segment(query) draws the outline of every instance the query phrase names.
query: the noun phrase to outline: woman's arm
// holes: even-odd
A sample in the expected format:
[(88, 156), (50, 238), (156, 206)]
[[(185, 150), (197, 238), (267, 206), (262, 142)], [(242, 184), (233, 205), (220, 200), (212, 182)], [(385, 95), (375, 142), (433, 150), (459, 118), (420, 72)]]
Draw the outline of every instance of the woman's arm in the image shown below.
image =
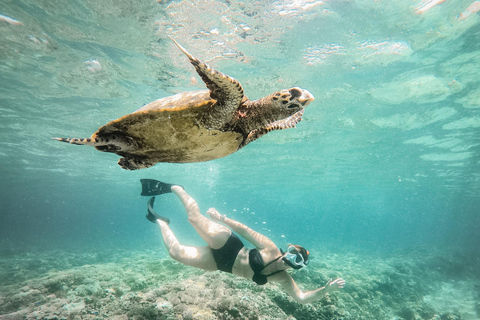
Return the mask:
[(232, 219), (226, 218), (226, 215), (221, 215), (215, 208), (210, 208), (207, 212), (213, 220), (218, 221), (226, 225), (232, 229), (232, 230), (240, 235), (255, 246), (259, 250), (267, 248), (277, 248), (274, 242), (265, 236), (255, 231), (243, 224), (239, 222)]
[(341, 278), (332, 281), (332, 279), (329, 280), (324, 287), (319, 288), (315, 290), (304, 292), (297, 286), (293, 278), (286, 272), (283, 272), (268, 278), (270, 279), (268, 280), (274, 282), (279, 282), (286, 292), (293, 298), (298, 302), (304, 304), (312, 302), (322, 297), (327, 293), (336, 291), (340, 289), (345, 285), (345, 281)]

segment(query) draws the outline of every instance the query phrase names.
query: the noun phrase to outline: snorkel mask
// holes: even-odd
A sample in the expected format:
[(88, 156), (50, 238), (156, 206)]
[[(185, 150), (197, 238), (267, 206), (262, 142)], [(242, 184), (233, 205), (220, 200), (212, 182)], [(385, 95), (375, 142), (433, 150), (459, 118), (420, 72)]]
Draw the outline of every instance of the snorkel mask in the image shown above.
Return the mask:
[[(282, 260), (294, 269), (299, 269), (308, 265), (309, 261), (308, 257), (309, 253), (309, 252), (302, 247), (298, 246), (290, 245), (288, 248), (286, 253), (281, 250), (281, 251), (283, 255)], [(301, 248), (306, 252), (302, 254), (297, 247)], [(305, 259), (304, 257), (305, 254)]]

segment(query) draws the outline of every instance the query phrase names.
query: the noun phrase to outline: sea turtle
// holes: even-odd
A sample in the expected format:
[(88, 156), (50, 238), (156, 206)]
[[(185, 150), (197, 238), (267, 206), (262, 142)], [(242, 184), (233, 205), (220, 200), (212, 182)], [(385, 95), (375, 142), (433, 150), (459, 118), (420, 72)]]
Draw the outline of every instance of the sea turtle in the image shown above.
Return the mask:
[(51, 138), (61, 141), (79, 145), (90, 145), (101, 151), (115, 153), (123, 157), (117, 163), (124, 169), (133, 170), (150, 167), (159, 162), (185, 163), (207, 161), (223, 157), (231, 154), (253, 141), (273, 130), (280, 130), (294, 127), (301, 120), (305, 107), (314, 100), (313, 95), (306, 90), (297, 87), (282, 90), (255, 101), (250, 100), (245, 96), (241, 84), (235, 79), (215, 70), (190, 54), (172, 38), (171, 39), (188, 58), (206, 85), (209, 90), (202, 90), (182, 93), (153, 101), (130, 114), (110, 122), (103, 126), (89, 138)]

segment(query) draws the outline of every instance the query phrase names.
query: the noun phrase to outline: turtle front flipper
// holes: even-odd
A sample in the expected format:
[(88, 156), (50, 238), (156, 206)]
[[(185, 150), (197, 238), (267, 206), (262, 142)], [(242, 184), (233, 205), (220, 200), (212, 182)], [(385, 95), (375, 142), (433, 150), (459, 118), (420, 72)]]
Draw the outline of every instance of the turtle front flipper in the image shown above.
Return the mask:
[(244, 92), (240, 83), (235, 79), (212, 68), (207, 64), (194, 57), (189, 53), (178, 43), (174, 39), (169, 37), (188, 58), (210, 91), (210, 97), (218, 102), (211, 108), (210, 114), (205, 119), (206, 125), (214, 129), (221, 129), (224, 125), (232, 120), (234, 113), (244, 98)]
[(284, 119), (273, 122), (254, 130), (252, 130), (244, 141), (239, 147), (239, 149), (243, 147), (249, 143), (261, 137), (271, 131), (278, 130), (282, 130), (296, 127), (296, 124), (302, 120), (303, 112), (304, 114), (304, 109), (300, 110), (291, 116)]

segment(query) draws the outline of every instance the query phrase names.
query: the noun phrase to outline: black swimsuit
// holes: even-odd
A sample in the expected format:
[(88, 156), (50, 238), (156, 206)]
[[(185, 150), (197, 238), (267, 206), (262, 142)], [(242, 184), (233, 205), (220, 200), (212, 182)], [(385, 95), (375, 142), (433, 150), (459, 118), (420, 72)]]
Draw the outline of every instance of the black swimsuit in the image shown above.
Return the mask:
[(281, 256), (271, 261), (265, 265), (262, 257), (260, 253), (257, 249), (252, 249), (249, 253), (249, 262), (250, 266), (254, 272), (254, 276), (253, 276), (252, 280), (259, 285), (263, 285), (268, 282), (267, 278), (278, 273), (282, 272), (283, 270), (276, 271), (268, 275), (261, 274), (262, 271), (271, 264), (275, 262), (283, 256)]
[(233, 232), (223, 247), (219, 249), (211, 249), (218, 269), (222, 271), (232, 273), (232, 269), (236, 258), (239, 252), (244, 246), (242, 242)]
[[(232, 269), (237, 256), (240, 250), (244, 248), (242, 241), (236, 235), (232, 233), (224, 246), (219, 249), (211, 249), (218, 269), (225, 272), (232, 273)], [(268, 282), (267, 277), (268, 277), (283, 271), (281, 270), (268, 275), (261, 274), (262, 271), (268, 266), (279, 259), (281, 256), (268, 263), (265, 265), (262, 257), (260, 253), (257, 249), (251, 249), (249, 253), (249, 263), (254, 273), (252, 280), (259, 285), (263, 285)]]

